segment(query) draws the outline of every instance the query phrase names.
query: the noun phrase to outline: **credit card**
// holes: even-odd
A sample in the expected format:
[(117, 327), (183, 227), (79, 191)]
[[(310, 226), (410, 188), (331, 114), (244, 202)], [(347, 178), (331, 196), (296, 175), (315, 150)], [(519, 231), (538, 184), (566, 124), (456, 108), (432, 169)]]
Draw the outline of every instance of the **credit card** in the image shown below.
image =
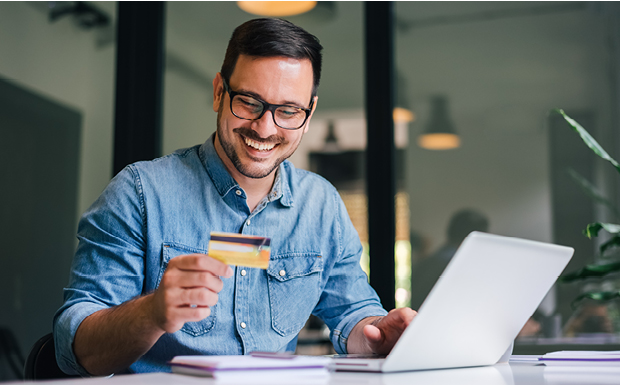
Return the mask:
[(255, 236), (250, 236), (233, 233), (227, 233), (211, 232), (208, 250), (208, 255), (229, 265), (252, 267), (267, 269), (270, 257), (270, 238)]

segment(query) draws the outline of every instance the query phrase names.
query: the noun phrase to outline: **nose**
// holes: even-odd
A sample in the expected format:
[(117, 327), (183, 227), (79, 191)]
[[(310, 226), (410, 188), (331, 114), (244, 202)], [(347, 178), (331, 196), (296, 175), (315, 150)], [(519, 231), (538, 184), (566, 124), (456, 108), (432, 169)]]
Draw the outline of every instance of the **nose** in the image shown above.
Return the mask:
[(256, 120), (252, 121), (252, 125), (251, 128), (260, 135), (261, 138), (267, 138), (273, 135), (278, 135), (278, 127), (275, 123), (273, 115), (271, 111), (266, 111), (261, 118)]

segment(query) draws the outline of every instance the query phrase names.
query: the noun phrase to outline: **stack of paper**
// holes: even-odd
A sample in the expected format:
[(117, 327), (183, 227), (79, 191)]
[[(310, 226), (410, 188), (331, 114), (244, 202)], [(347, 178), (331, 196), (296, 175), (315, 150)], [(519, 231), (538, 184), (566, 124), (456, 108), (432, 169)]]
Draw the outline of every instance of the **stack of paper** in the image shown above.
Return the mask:
[(539, 358), (539, 361), (544, 363), (547, 366), (595, 366), (620, 367), (620, 351), (558, 351), (556, 352), (549, 353)]
[(327, 367), (330, 361), (328, 357), (297, 356), (291, 355), (270, 357), (229, 355), (230, 356), (178, 356), (169, 362), (173, 372), (215, 378), (218, 382), (241, 383), (266, 383), (273, 384), (277, 383), (314, 384), (319, 384), (327, 382), (329, 375)]
[(510, 364), (511, 363), (525, 363), (529, 364), (534, 363), (540, 363), (539, 360), (541, 356), (535, 355), (511, 355), (509, 359)]

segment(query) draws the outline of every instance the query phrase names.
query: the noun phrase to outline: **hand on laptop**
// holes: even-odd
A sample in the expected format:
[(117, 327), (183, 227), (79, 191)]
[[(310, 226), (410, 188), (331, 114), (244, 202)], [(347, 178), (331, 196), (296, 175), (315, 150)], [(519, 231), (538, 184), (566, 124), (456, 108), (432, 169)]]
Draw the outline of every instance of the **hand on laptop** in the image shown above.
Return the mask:
[(417, 312), (409, 308), (400, 308), (392, 310), (385, 317), (371, 317), (361, 320), (354, 328), (351, 333), (347, 346), (348, 353), (365, 353), (388, 354), (398, 340), (405, 329), (417, 314)]

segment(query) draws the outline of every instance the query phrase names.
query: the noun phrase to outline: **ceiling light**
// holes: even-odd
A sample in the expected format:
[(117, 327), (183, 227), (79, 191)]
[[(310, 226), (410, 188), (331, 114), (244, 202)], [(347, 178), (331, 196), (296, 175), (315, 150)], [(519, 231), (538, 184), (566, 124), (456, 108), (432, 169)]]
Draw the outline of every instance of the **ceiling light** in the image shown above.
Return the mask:
[(431, 150), (446, 150), (456, 148), (460, 146), (460, 139), (455, 131), (448, 112), (448, 99), (442, 96), (433, 97), (431, 104), (431, 117), (427, 129), (418, 139), (418, 145), (423, 148)]
[(446, 134), (437, 133), (433, 134), (427, 134), (423, 135), (418, 138), (418, 143), (420, 147), (431, 150), (445, 150), (457, 148), (460, 146), (460, 139), (457, 135), (453, 134)]
[(393, 111), (393, 118), (394, 122), (399, 123), (409, 123), (414, 121), (415, 117), (414, 113), (410, 110), (402, 107), (395, 107)]
[(316, 5), (318, 1), (237, 1), (238, 6), (243, 10), (249, 13), (257, 15), (278, 17), (291, 16), (301, 14), (312, 10)]

